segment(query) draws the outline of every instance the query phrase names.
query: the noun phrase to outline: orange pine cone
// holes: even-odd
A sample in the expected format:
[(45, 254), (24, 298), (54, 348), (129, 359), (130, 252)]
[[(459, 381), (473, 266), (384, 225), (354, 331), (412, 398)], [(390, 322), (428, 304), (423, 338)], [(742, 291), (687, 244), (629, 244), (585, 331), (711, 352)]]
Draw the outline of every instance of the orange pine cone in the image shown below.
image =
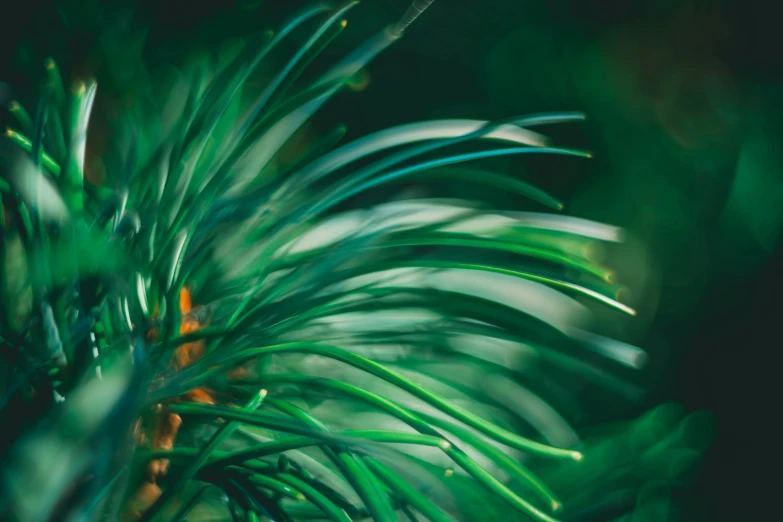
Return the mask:
[[(147, 477), (130, 501), (123, 518), (127, 522), (136, 521), (159, 497), (162, 491), (156, 482), (167, 474), (169, 459), (156, 459), (149, 462), (147, 469)], [(157, 420), (150, 446), (152, 450), (168, 450), (173, 448), (182, 420), (180, 416), (166, 411), (162, 405), (158, 405), (159, 412), (156, 416)], [(191, 365), (203, 357), (205, 350), (205, 343), (200, 341), (180, 345), (175, 351), (171, 363), (174, 368), (181, 369)], [(209, 404), (215, 404), (214, 396), (204, 387), (189, 391), (182, 397), (188, 401)], [(183, 288), (180, 293), (179, 305), (182, 315), (185, 316), (193, 310), (191, 294), (188, 288)], [(196, 332), (204, 326), (197, 321), (189, 318), (182, 321), (180, 335)], [(140, 422), (137, 427), (137, 438), (142, 444), (145, 438)], [(148, 338), (155, 340), (159, 332), (157, 328), (148, 332)], [(157, 309), (152, 318), (158, 314)]]

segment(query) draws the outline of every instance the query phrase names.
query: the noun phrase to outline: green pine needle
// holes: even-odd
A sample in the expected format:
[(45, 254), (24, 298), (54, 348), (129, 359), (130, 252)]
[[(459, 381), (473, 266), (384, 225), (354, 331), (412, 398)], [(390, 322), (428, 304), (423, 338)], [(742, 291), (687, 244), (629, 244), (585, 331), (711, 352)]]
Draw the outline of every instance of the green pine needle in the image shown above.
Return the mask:
[[(294, 161), (284, 159), (312, 116), (341, 91), (352, 76), (402, 35), (431, 2), (415, 2), (397, 26), (385, 29), (313, 80), (308, 65), (326, 60), (322, 51), (347, 27), (343, 19), (355, 2), (335, 8), (319, 5), (299, 11), (278, 32), (251, 38), (239, 52), (221, 59), (199, 55), (179, 65), (173, 79), (151, 73), (137, 84), (172, 87), (135, 90), (110, 129), (97, 129), (90, 117), (99, 88), (92, 80), (65, 81), (53, 59), (47, 59), (39, 112), (34, 120), (17, 101), (8, 106), (20, 127), (5, 134), (13, 153), (0, 178), (0, 344), (7, 364), (1, 377), (5, 467), (0, 475), (0, 518), (23, 521), (52, 519), (160, 521), (229, 519), (295, 521), (317, 519), (337, 521), (466, 520), (466, 502), (479, 497), (489, 513), (548, 522), (567, 512), (580, 472), (597, 490), (614, 487), (623, 478), (594, 460), (559, 406), (580, 403), (571, 391), (593, 386), (629, 393), (627, 350), (602, 348), (600, 336), (572, 337), (585, 311), (603, 306), (618, 320), (636, 312), (619, 298), (614, 273), (588, 255), (595, 245), (621, 238), (615, 227), (542, 212), (565, 208), (559, 199), (506, 172), (492, 172), (485, 159), (536, 154), (589, 158), (588, 152), (558, 147), (530, 127), (577, 122), (585, 116), (570, 112), (516, 117), (502, 121), (436, 120), (400, 125), (340, 145), (346, 127), (301, 146)], [(438, 199), (437, 189), (454, 180), (526, 197), (530, 212), (506, 212), (477, 199)], [(99, 154), (105, 180), (91, 169), (88, 133), (105, 131), (112, 145)], [(398, 188), (424, 181), (435, 191), (430, 198), (389, 198)], [(281, 64), (278, 55), (308, 30), (310, 36)], [(672, 437), (654, 448), (659, 456), (683, 443)]]

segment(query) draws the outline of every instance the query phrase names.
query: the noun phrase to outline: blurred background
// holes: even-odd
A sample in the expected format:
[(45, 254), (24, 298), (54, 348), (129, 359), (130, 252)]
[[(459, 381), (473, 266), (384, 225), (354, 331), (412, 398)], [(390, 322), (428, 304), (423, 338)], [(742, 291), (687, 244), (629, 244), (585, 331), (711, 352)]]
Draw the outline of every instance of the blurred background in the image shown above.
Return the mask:
[[(628, 247), (606, 255), (630, 290), (628, 298), (639, 310), (639, 318), (608, 333), (646, 349), (651, 361), (641, 377), (645, 395), (633, 403), (596, 400), (588, 417), (590, 424), (635, 417), (656, 404), (675, 400), (689, 410), (707, 409), (716, 413), (716, 436), (705, 461), (688, 485), (672, 494), (680, 520), (740, 521), (769, 519), (777, 487), (773, 473), (780, 431), (773, 430), (780, 407), (773, 399), (782, 396), (778, 377), (783, 288), (781, 234), (783, 226), (783, 100), (783, 56), (777, 19), (761, 1), (713, 0), (441, 0), (396, 44), (354, 80), (353, 91), (327, 106), (308, 132), (326, 131), (337, 122), (347, 124), (349, 138), (398, 123), (444, 117), (491, 119), (541, 111), (580, 110), (588, 115), (587, 123), (555, 132), (557, 144), (591, 149), (596, 157), (588, 162), (508, 159), (501, 167), (519, 173), (567, 203), (568, 214), (618, 225), (628, 230)], [(50, 54), (70, 74), (95, 74), (106, 100), (130, 88), (140, 59), (149, 64), (174, 62), (194, 48), (209, 49), (272, 26), (303, 1), (218, 0), (28, 1), (6, 3), (0, 24), (0, 103), (35, 83), (34, 72)], [(408, 4), (405, 0), (366, 0), (349, 15), (349, 27), (326, 53), (339, 56), (398, 17)], [(102, 133), (91, 133), (92, 156), (100, 155)], [(115, 46), (120, 34), (135, 35), (137, 45)], [(513, 209), (517, 202), (500, 198), (496, 204)], [(111, 111), (96, 111), (97, 119), (111, 119)], [(448, 187), (458, 196), (461, 186)]]

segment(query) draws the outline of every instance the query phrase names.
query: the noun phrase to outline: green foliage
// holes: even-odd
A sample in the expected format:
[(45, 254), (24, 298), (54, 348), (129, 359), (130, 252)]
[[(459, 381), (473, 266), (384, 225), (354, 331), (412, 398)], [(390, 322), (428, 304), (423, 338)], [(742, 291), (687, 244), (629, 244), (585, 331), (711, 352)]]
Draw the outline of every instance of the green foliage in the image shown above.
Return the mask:
[[(313, 81), (298, 81), (303, 69), (341, 29), (350, 4), (336, 10), (317, 5), (301, 11), (275, 33), (264, 33), (221, 60), (197, 55), (165, 76), (152, 72), (122, 107), (103, 157), (107, 179), (93, 183), (85, 157), (96, 83), (80, 80), (67, 90), (55, 64), (47, 62), (47, 81), (35, 111), (12, 105), (20, 125), (8, 132), (8, 159), (3, 169), (2, 316), (4, 454), (1, 510), (7, 520), (99, 520), (125, 517), (152, 460), (169, 459), (170, 471), (159, 478), (164, 493), (143, 508), (142, 520), (381, 520), (552, 520), (590, 507), (593, 493), (609, 497), (632, 475), (641, 484), (666, 461), (660, 453), (699, 454), (678, 439), (665, 439), (681, 425), (671, 421), (658, 440), (625, 451), (617, 469), (603, 444), (623, 444), (624, 438), (582, 443), (559, 407), (579, 410), (574, 387), (593, 387), (634, 395), (627, 371), (641, 360), (639, 349), (593, 336), (589, 342), (573, 335), (592, 307), (607, 307), (616, 319), (635, 312), (616, 298), (622, 287), (589, 254), (595, 244), (622, 240), (616, 227), (535, 211), (563, 206), (556, 198), (509, 175), (460, 165), (506, 155), (547, 154), (573, 158), (575, 167), (588, 153), (554, 146), (531, 128), (580, 121), (579, 113), (543, 114), (499, 121), (435, 120), (400, 126), (337, 146), (342, 130), (297, 152), (298, 161), (283, 162), (285, 148), (354, 74), (401, 35), (387, 28)], [(530, 198), (530, 212), (503, 211), (477, 201), (406, 197), (388, 202), (394, 186), (434, 180), (462, 179)], [(174, 449), (139, 447), (133, 433), (138, 421), (160, 423), (159, 408), (184, 419)], [(312, 24), (312, 36), (254, 89), (248, 81)], [(217, 405), (182, 402), (195, 389), (209, 389)], [(172, 361), (196, 345), (205, 351), (178, 368)], [(200, 306), (191, 310), (179, 305), (184, 288)]]

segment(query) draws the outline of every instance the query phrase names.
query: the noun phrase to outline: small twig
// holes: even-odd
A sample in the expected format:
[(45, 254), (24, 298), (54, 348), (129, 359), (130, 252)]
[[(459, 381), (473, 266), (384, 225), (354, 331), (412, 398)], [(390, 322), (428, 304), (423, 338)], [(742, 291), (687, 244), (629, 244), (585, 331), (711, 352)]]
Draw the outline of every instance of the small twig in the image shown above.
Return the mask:
[(397, 36), (402, 35), (407, 28), (435, 1), (433, 0), (415, 0), (407, 10), (395, 26), (392, 32)]

